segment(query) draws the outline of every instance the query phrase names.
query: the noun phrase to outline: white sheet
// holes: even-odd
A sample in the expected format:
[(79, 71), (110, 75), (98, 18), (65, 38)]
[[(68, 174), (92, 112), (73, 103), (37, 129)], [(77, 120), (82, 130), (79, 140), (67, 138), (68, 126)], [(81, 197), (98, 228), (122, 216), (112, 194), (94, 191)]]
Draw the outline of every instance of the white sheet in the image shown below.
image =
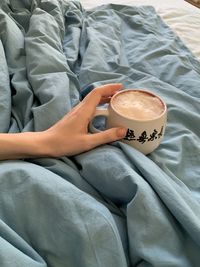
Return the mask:
[(182, 40), (198, 59), (200, 60), (200, 9), (195, 7), (183, 0), (163, 0), (165, 1), (159, 0), (81, 0), (82, 5), (87, 9), (89, 9), (99, 5), (111, 3), (119, 4), (134, 5), (150, 5), (154, 6), (157, 12), (162, 18), (173, 30)]

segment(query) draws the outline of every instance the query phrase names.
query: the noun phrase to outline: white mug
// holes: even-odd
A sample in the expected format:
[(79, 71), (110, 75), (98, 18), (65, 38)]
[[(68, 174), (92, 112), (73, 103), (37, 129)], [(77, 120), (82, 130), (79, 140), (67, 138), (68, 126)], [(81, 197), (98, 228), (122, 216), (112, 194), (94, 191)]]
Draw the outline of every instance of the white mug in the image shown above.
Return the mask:
[[(114, 127), (123, 127), (127, 128), (127, 133), (125, 137), (121, 141), (133, 147), (141, 152), (146, 155), (154, 151), (160, 144), (165, 132), (167, 117), (167, 107), (164, 101), (158, 96), (151, 92), (146, 90), (136, 89), (127, 89), (116, 93), (111, 99), (109, 104), (107, 108), (97, 108), (92, 120), (96, 117), (101, 116), (106, 117), (106, 129)], [(118, 95), (126, 93), (130, 93), (131, 91), (135, 93), (136, 92), (144, 94), (151, 97), (155, 98), (160, 101), (162, 108), (160, 114), (151, 117), (147, 119), (141, 119), (130, 117), (125, 114), (120, 113), (113, 104)], [(89, 125), (90, 131), (95, 133), (100, 131), (94, 127), (91, 120)]]

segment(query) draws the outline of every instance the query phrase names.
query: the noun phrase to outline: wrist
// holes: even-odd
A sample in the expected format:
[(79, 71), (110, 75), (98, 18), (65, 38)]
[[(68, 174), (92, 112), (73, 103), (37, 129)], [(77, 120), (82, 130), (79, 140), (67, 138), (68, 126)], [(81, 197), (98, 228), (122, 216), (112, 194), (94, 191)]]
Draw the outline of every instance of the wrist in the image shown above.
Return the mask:
[(46, 138), (45, 132), (24, 132), (24, 133), (2, 134), (0, 134), (0, 160), (7, 159), (16, 159), (27, 158), (42, 157), (46, 157), (50, 154), (48, 150), (49, 150), (48, 140)]
[(45, 130), (41, 132), (29, 132), (21, 133), (21, 135), (20, 137), (22, 142), (24, 158), (46, 157), (48, 157), (50, 156), (50, 145), (47, 138)]

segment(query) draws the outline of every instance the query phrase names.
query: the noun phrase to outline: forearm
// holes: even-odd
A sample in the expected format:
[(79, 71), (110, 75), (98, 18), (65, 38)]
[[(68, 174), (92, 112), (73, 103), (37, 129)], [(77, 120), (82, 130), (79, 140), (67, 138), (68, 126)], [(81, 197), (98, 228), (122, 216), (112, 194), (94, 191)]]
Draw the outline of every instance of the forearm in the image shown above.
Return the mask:
[(119, 127), (112, 128), (95, 134), (90, 134), (88, 131), (88, 124), (92, 119), (97, 105), (101, 103), (109, 102), (111, 97), (122, 88), (122, 84), (107, 84), (109, 85), (104, 85), (95, 89), (84, 98), (84, 100), (75, 107), (67, 114), (55, 124), (47, 130), (40, 132), (32, 132), (9, 134), (0, 134), (0, 160), (13, 159), (33, 158), (38, 157), (52, 157), (73, 156), (90, 150), (98, 146), (116, 141), (125, 137), (127, 129)]
[(29, 158), (38, 157), (42, 157), (47, 156), (48, 152), (47, 151), (47, 146), (44, 134), (43, 132), (24, 132), (26, 133), (0, 134), (0, 160), (15, 159)]

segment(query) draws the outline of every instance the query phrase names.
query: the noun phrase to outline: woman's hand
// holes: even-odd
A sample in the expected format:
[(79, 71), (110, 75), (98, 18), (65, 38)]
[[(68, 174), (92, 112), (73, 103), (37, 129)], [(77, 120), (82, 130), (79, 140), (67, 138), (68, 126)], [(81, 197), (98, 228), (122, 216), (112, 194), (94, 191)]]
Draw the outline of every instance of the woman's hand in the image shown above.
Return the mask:
[(90, 150), (95, 147), (103, 144), (112, 142), (123, 138), (126, 134), (126, 129), (122, 128), (114, 128), (97, 133), (93, 134), (88, 133), (88, 125), (92, 118), (95, 111), (97, 104), (102, 103), (109, 102), (111, 96), (113, 95), (122, 88), (122, 84), (109, 84), (96, 88), (85, 97), (83, 101), (78, 104), (71, 112), (67, 114), (59, 121), (53, 126), (49, 129), (44, 132), (46, 136), (46, 146), (48, 146), (49, 152), (46, 153), (53, 157), (58, 157), (66, 155), (69, 156), (81, 153)]
[(126, 134), (126, 129), (122, 128), (114, 128), (103, 131), (99, 133), (91, 134), (88, 131), (88, 125), (92, 118), (97, 105), (101, 103), (109, 102), (111, 96), (115, 94), (118, 90), (122, 89), (122, 84), (109, 84), (94, 89), (83, 100), (59, 121), (49, 129), (41, 132), (28, 132), (12, 134), (0, 134), (0, 160), (7, 159), (34, 158), (32, 157), (51, 157), (72, 156), (89, 150), (103, 144), (112, 142), (123, 138)]

